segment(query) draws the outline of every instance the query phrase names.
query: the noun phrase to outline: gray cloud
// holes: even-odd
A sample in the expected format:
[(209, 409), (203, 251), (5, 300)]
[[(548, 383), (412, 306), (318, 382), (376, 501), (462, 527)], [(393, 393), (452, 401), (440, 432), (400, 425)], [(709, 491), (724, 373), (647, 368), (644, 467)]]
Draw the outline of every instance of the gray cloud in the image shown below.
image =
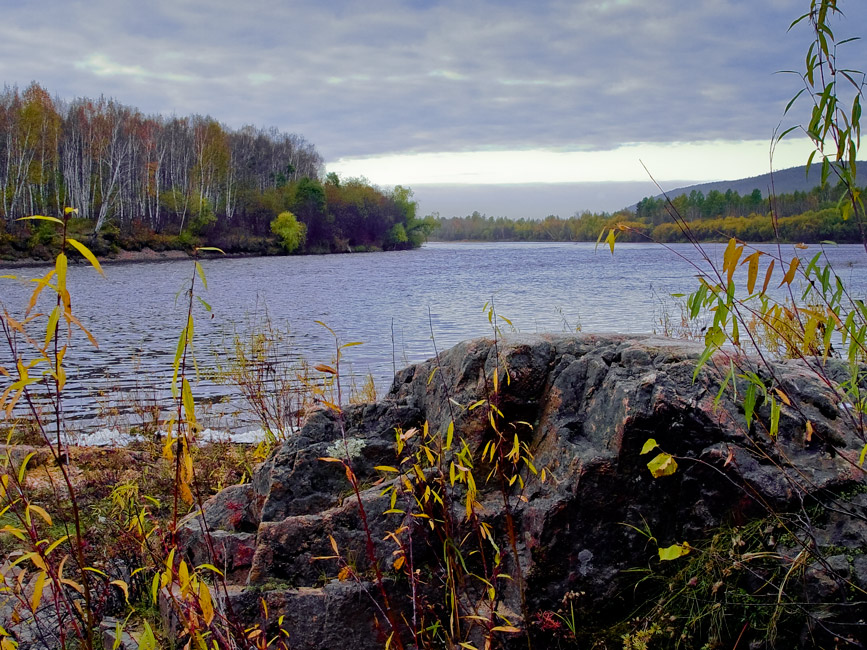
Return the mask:
[[(257, 0), (170, 1), (134, 2), (123, 0), (4, 2), (0, 39), (0, 81), (24, 86), (34, 79), (62, 97), (109, 95), (146, 112), (207, 113), (234, 127), (250, 123), (304, 134), (327, 158), (395, 152), (533, 148), (608, 149), (627, 142), (768, 138), (786, 102), (799, 88), (797, 78), (772, 73), (801, 65), (806, 36), (803, 29), (787, 36), (786, 27), (808, 4), (791, 0), (706, 0), (645, 2), (637, 0), (430, 1), (336, 2)], [(859, 0), (841, 2), (850, 19), (840, 29), (848, 35), (867, 23), (867, 6)], [(855, 66), (867, 59), (864, 44), (848, 45)]]

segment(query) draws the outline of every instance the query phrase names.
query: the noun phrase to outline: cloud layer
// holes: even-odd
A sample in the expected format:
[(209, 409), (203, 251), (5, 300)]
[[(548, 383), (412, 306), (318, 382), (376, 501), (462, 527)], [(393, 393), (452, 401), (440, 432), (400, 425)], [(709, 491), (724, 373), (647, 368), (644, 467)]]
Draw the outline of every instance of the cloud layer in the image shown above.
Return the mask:
[[(786, 35), (788, 24), (809, 4), (792, 0), (657, 0), (524, 0), (472, 2), (421, 0), (346, 1), (210, 0), (131, 2), (126, 0), (54, 1), (5, 0), (0, 28), (0, 81), (25, 87), (33, 79), (61, 97), (108, 95), (148, 112), (209, 114), (234, 127), (249, 123), (301, 133), (328, 159), (410, 152), (546, 149), (564, 151), (608, 150), (627, 143), (766, 139), (779, 121), (786, 102), (799, 88), (797, 77), (773, 72), (801, 65), (808, 36), (803, 28)], [(867, 22), (867, 2), (842, 0), (849, 19), (840, 25), (840, 36), (850, 35)], [(847, 45), (854, 67), (866, 59), (864, 44)]]

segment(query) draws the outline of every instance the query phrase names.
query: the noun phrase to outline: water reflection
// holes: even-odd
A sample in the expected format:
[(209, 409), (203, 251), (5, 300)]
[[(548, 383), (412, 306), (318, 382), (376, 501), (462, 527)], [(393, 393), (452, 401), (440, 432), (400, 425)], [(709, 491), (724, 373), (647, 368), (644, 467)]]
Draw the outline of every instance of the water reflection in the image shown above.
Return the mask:
[[(332, 335), (314, 321), (323, 321), (344, 341), (364, 341), (364, 345), (346, 349), (343, 367), (356, 376), (372, 374), (381, 393), (388, 387), (394, 368), (432, 357), (431, 327), (441, 350), (467, 338), (490, 334), (490, 327), (481, 307), (490, 299), (520, 332), (559, 332), (578, 326), (592, 332), (651, 332), (670, 293), (692, 291), (696, 270), (689, 263), (698, 259), (691, 246), (675, 244), (672, 251), (653, 245), (620, 245), (615, 255), (591, 244), (557, 243), (456, 244), (433, 243), (415, 251), (344, 255), (202, 260), (210, 288), (200, 294), (214, 309), (209, 314), (199, 302), (194, 305), (196, 324), (195, 353), (202, 373), (193, 391), (202, 404), (208, 403), (217, 425), (232, 428), (247, 426), (236, 391), (206, 377), (217, 355), (226, 356), (234, 331), (245, 337), (266, 310), (277, 327), (290, 329), (295, 352), (314, 363), (330, 362), (335, 352)], [(69, 284), (75, 313), (101, 343), (95, 350), (80, 336), (68, 355), (67, 416), (81, 427), (127, 417), (137, 409), (150, 416), (158, 408), (168, 411), (174, 350), (186, 316), (183, 295), (194, 269), (188, 260), (109, 265), (104, 279), (85, 266), (70, 267)], [(864, 297), (866, 280), (864, 250), (855, 245), (828, 249), (836, 268), (855, 294)], [(2, 281), (2, 301), (12, 314), (25, 305), (33, 284)], [(0, 270), (32, 278), (45, 273), (46, 269), (32, 268), (18, 271)], [(723, 245), (705, 247), (717, 264), (721, 261)], [(136, 405), (114, 400), (119, 391)], [(0, 351), (0, 365), (8, 363), (9, 352)], [(800, 252), (809, 258), (817, 249)]]

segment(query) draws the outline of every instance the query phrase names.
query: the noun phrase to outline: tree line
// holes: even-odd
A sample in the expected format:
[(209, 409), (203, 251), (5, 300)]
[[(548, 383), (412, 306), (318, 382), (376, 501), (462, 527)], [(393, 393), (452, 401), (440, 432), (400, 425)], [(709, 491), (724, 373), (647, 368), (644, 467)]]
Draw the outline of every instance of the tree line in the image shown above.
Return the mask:
[(139, 110), (105, 98), (55, 99), (36, 82), (23, 90), (6, 86), (0, 93), (0, 256), (38, 255), (47, 236), (39, 224), (15, 222), (19, 217), (35, 214), (57, 215), (68, 205), (78, 210), (76, 229), (89, 232), (95, 248), (186, 247), (202, 241), (235, 251), (276, 252), (283, 242), (270, 226), (282, 212), (291, 212), (304, 227), (304, 237), (293, 250), (323, 252), (420, 245), (432, 224), (416, 218), (411, 189), (384, 190), (359, 179), (323, 178), (323, 158), (302, 136), (249, 125), (233, 131), (208, 115), (181, 116), (143, 115)]
[[(673, 242), (686, 241), (685, 235), (673, 221), (669, 212), (673, 209), (688, 222), (691, 233), (701, 241), (727, 240), (731, 237), (750, 242), (765, 242), (777, 239), (794, 242), (813, 242), (833, 240), (839, 243), (857, 243), (861, 241), (859, 225), (854, 218), (845, 219), (837, 206), (846, 189), (841, 186), (826, 185), (811, 190), (780, 194), (773, 199), (773, 207), (757, 188), (745, 196), (731, 190), (724, 193), (713, 189), (705, 196), (700, 190), (675, 197), (670, 206), (663, 198), (647, 197), (638, 202), (635, 211), (626, 209), (613, 213), (596, 213), (585, 211), (566, 218), (551, 215), (542, 220), (490, 217), (476, 212), (464, 217), (438, 218), (435, 239), (446, 241), (596, 241), (603, 230), (620, 224), (627, 229), (621, 233), (622, 241), (648, 241)], [(772, 209), (777, 218), (772, 220)]]

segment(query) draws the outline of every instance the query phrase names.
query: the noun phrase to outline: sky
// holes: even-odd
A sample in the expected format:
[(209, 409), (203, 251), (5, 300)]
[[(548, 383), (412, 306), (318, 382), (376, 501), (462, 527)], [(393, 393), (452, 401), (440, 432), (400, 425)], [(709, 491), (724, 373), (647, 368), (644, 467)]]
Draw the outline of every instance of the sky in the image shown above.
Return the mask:
[[(461, 215), (476, 211), (489, 215), (519, 217), (569, 216), (581, 210), (615, 210), (658, 192), (648, 172), (666, 189), (698, 182), (755, 176), (770, 171), (769, 145), (775, 130), (807, 120), (807, 103), (796, 104), (787, 118), (782, 115), (787, 102), (802, 87), (799, 77), (777, 71), (802, 67), (810, 33), (801, 25), (786, 33), (791, 22), (810, 7), (807, 0), (327, 0), (0, 0), (0, 83), (25, 87), (35, 80), (60, 99), (106, 95), (149, 114), (209, 114), (232, 129), (251, 124), (300, 134), (315, 145), (331, 171), (384, 185), (412, 186), (423, 214)], [(847, 19), (835, 23), (838, 40), (855, 34), (867, 21), (867, 1), (839, 0)], [(803, 140), (786, 138), (776, 150), (772, 167), (780, 169), (804, 163), (810, 149)], [(867, 45), (855, 41), (839, 53), (853, 68), (867, 68)]]

